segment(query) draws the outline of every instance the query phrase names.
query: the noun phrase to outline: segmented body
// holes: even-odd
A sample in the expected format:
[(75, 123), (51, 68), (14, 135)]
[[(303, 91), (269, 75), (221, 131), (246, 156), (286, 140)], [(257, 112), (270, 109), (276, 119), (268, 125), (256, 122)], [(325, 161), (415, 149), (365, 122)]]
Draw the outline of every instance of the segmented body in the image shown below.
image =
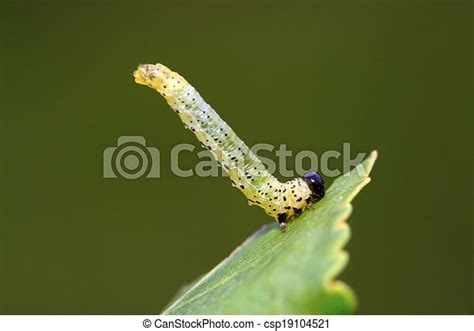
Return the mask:
[(178, 115), (187, 128), (193, 131), (197, 138), (212, 154), (216, 160), (227, 172), (234, 186), (238, 188), (246, 197), (250, 204), (259, 206), (264, 209), (266, 213), (281, 223), (291, 219), (299, 214), (307, 207), (311, 200), (311, 191), (306, 182), (299, 178), (283, 183), (277, 180), (273, 175), (269, 173), (264, 165), (250, 149), (204, 100), (196, 90), (179, 74), (160, 64), (153, 65), (149, 64), (142, 64), (134, 73), (135, 81), (140, 84), (146, 85), (159, 92)]

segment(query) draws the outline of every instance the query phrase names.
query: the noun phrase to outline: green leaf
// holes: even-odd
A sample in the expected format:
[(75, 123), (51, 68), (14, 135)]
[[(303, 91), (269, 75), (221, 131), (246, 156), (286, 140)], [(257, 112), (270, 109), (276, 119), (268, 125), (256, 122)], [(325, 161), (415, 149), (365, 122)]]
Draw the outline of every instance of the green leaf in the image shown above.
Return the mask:
[(348, 173), (336, 179), (327, 192), (325, 198), (316, 204), (314, 208), (306, 211), (290, 225), (286, 233), (281, 233), (277, 224), (266, 225), (247, 240), (212, 270), (178, 294), (165, 310), (163, 314), (341, 314), (353, 312), (356, 305), (355, 296), (349, 287), (335, 278), (348, 263), (348, 255), (342, 248), (349, 241), (350, 231), (346, 222), (352, 210), (351, 201), (355, 196), (370, 180), (369, 175), (378, 154), (374, 151), (366, 160)]

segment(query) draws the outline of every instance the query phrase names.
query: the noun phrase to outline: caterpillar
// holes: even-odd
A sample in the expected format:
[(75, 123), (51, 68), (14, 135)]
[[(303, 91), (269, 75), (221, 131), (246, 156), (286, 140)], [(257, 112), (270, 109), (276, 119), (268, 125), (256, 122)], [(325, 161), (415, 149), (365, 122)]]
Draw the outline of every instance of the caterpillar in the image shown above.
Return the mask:
[(191, 129), (197, 138), (211, 153), (219, 165), (223, 167), (228, 174), (233, 186), (238, 188), (246, 197), (250, 205), (256, 205), (262, 208), (279, 223), (282, 232), (286, 231), (288, 223), (299, 215), (307, 208), (324, 197), (325, 193), (324, 181), (318, 172), (308, 172), (302, 177), (283, 183), (269, 173), (265, 166), (251, 150), (204, 100), (196, 90), (180, 75), (161, 64), (140, 64), (134, 74), (135, 82), (149, 87), (160, 93), (166, 100), (169, 105), (178, 115), (187, 128)]

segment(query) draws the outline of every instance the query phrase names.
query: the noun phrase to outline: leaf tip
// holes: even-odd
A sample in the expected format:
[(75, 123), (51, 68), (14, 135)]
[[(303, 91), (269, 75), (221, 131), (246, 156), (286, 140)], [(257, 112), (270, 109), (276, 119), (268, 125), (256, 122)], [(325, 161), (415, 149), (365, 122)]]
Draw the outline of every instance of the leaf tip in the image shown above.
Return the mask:
[(377, 160), (378, 156), (378, 152), (377, 150), (373, 150), (370, 154), (368, 158), (364, 161), (366, 170), (368, 176), (372, 170), (376, 160)]

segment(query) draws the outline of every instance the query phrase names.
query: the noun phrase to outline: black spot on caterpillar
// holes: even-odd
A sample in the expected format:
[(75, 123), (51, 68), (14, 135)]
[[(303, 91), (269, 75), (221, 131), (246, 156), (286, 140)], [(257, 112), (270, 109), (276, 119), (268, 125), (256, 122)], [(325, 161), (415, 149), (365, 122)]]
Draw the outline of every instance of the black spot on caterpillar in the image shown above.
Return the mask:
[(287, 229), (287, 223), (303, 212), (309, 205), (318, 201), (325, 196), (325, 187), (322, 177), (316, 172), (308, 172), (302, 180), (298, 178), (284, 183), (279, 182), (274, 176), (269, 173), (264, 165), (250, 149), (204, 100), (200, 95), (182, 76), (163, 65), (141, 64), (134, 73), (135, 82), (148, 86), (160, 93), (171, 107), (178, 115), (187, 128), (193, 131), (198, 140), (211, 151), (213, 156), (219, 164), (223, 164), (234, 186), (238, 188), (244, 194), (251, 205), (255, 204), (262, 208), (279, 223), (283, 232)]

